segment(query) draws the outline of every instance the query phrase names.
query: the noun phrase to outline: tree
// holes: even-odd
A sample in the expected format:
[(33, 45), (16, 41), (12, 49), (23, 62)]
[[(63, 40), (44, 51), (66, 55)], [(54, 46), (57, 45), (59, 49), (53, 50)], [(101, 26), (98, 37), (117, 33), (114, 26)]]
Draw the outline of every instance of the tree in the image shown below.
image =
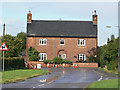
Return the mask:
[(23, 43), (23, 50), (27, 49), (26, 48), (26, 33), (22, 32), (21, 32), (17, 34), (17, 38), (22, 39)]
[(108, 37), (107, 42), (108, 43), (110, 43), (110, 39)]
[(6, 34), (3, 38), (4, 43), (5, 42), (9, 49), (10, 50), (5, 52), (5, 57), (19, 57), (17, 56), (21, 55), (21, 53), (23, 49), (23, 43), (22, 39), (16, 38), (18, 37), (12, 36), (7, 34), (7, 36)]
[(39, 59), (39, 53), (35, 48), (31, 47), (30, 47), (27, 52), (28, 54), (29, 60), (32, 61), (38, 61)]
[(100, 50), (101, 48), (99, 57), (100, 59), (100, 66), (103, 67), (107, 66), (107, 69), (110, 70), (116, 69), (118, 66), (117, 61), (118, 63), (118, 49), (119, 41), (118, 43), (119, 39), (120, 38), (116, 38), (115, 40), (114, 35), (111, 35), (111, 42), (109, 43), (107, 43), (107, 45), (102, 46), (101, 45)]
[(88, 51), (87, 51), (89, 55), (87, 55), (87, 62), (98, 62), (97, 53), (98, 53), (97, 48), (92, 48)]
[(111, 41), (112, 43), (115, 39), (115, 36), (113, 35), (111, 35)]

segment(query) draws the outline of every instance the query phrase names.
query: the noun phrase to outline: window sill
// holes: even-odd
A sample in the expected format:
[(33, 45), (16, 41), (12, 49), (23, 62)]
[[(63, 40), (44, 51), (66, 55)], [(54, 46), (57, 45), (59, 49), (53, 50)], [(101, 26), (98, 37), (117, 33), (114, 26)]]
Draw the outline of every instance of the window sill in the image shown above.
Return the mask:
[(38, 44), (41, 45), (48, 45), (46, 44)]
[(39, 62), (43, 62), (45, 60), (39, 60)]
[(66, 44), (60, 44), (60, 46), (64, 46)]
[(79, 46), (86, 46), (84, 45), (76, 45)]

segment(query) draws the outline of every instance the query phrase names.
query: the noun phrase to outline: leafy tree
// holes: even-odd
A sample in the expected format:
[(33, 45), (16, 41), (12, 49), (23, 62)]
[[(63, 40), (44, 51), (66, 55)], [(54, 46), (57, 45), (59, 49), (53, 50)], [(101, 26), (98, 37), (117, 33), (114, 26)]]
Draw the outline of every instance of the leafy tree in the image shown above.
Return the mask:
[(115, 39), (115, 36), (113, 35), (111, 35), (111, 41), (112, 43)]
[(5, 57), (18, 57), (21, 53), (23, 49), (23, 43), (22, 39), (20, 39), (14, 36), (9, 35), (5, 35), (3, 38), (4, 43), (5, 42), (9, 49), (10, 50), (5, 52)]
[(107, 42), (108, 43), (110, 43), (110, 39), (108, 37)]
[(114, 35), (111, 35), (111, 42), (109, 43), (106, 44), (108, 45), (101, 46), (100, 49), (101, 49), (99, 54), (100, 62), (100, 66), (103, 67), (107, 66), (108, 71), (109, 70), (112, 70), (118, 68), (118, 63), (117, 65), (118, 59), (118, 49), (119, 41), (118, 43), (119, 38), (116, 38), (115, 40)]
[(39, 53), (35, 48), (31, 47), (30, 47), (27, 52), (28, 54), (29, 60), (32, 61), (38, 61), (39, 59)]
[(97, 53), (98, 53), (97, 48), (92, 48), (88, 51), (87, 51), (89, 55), (87, 55), (87, 62), (98, 62)]
[(26, 33), (22, 32), (21, 32), (17, 34), (17, 36), (20, 40), (21, 38), (23, 42), (23, 49), (26, 49)]

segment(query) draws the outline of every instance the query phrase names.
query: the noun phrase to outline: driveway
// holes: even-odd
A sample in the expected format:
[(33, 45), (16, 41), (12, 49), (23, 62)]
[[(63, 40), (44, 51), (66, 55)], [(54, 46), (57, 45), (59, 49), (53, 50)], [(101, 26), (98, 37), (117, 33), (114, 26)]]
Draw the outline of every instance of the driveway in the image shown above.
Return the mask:
[(5, 84), (2, 85), (2, 88), (34, 88), (32, 89), (37, 88), (83, 88), (87, 87), (90, 83), (97, 81), (105, 80), (110, 79), (115, 79), (116, 77), (117, 76), (113, 74), (109, 74), (94, 68), (42, 68), (42, 70), (47, 70), (52, 71), (51, 74), (47, 75), (40, 76), (33, 78), (29, 79), (25, 81), (15, 83)]

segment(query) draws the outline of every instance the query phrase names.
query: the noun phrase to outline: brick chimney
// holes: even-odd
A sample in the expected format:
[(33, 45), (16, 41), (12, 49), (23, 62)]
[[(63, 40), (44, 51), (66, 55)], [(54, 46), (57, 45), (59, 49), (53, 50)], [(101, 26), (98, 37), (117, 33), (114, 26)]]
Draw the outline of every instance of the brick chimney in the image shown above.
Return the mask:
[(94, 13), (92, 17), (93, 21), (93, 24), (96, 25), (97, 25), (97, 19), (96, 10), (94, 10)]
[(31, 23), (32, 21), (32, 15), (30, 10), (29, 13), (27, 15), (27, 23)]

